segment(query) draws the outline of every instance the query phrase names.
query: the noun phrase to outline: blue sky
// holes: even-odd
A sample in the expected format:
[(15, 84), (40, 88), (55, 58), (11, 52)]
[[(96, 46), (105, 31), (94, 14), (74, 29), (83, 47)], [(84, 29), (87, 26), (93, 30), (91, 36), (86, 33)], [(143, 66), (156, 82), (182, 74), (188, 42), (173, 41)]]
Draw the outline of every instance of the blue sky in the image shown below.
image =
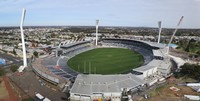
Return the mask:
[(34, 26), (41, 25), (39, 26), (48, 25), (75, 25), (92, 26), (95, 24), (95, 20), (98, 19), (100, 20), (100, 26), (121, 26), (144, 27), (158, 27), (157, 23), (160, 19), (162, 22), (162, 26), (168, 28), (174, 28), (182, 15), (185, 16), (181, 25), (182, 28), (200, 28), (200, 0), (0, 0), (0, 26), (19, 26), (22, 10), (22, 8), (26, 8), (27, 10), (25, 21), (25, 26)]

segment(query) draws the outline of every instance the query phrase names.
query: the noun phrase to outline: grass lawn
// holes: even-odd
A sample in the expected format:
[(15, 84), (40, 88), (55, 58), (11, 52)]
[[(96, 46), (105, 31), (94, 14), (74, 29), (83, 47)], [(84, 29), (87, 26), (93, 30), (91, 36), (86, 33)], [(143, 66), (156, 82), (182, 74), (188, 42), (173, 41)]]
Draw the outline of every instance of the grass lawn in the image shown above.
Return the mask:
[(91, 74), (117, 74), (127, 72), (143, 64), (143, 56), (138, 53), (128, 49), (116, 48), (99, 48), (84, 52), (72, 58), (68, 61), (68, 65), (73, 69), (81, 73), (89, 73), (89, 70)]
[[(174, 81), (168, 82), (166, 85), (153, 89), (149, 92), (146, 94), (150, 95), (150, 98), (149, 99), (145, 99), (142, 97), (144, 99), (139, 101), (190, 101), (182, 96), (186, 95), (195, 95), (200, 96), (200, 94), (191, 88), (186, 86), (177, 86), (177, 84), (182, 84), (186, 82), (195, 82), (197, 81), (191, 78), (179, 78)], [(172, 86), (177, 88), (181, 90), (177, 91), (174, 91), (170, 90), (170, 86), (171, 88)]]
[(26, 98), (28, 99), (24, 99), (21, 101), (36, 101), (32, 98)]
[(3, 83), (1, 76), (0, 79), (1, 80), (0, 87), (0, 99), (5, 99), (9, 98), (9, 95), (5, 86), (4, 81)]

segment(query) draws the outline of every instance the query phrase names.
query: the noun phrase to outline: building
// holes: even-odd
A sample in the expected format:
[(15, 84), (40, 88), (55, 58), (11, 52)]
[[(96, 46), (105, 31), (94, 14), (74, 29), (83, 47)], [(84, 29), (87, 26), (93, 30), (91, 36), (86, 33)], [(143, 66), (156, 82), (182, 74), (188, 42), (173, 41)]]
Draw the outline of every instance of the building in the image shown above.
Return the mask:
[(99, 99), (109, 99), (113, 101), (121, 101), (122, 93), (125, 88), (128, 91), (134, 89), (138, 89), (146, 84), (145, 83), (145, 82), (139, 78), (134, 75), (130, 74), (120, 75), (101, 75), (97, 74), (93, 75), (94, 74), (90, 75), (79, 74), (77, 77), (73, 86), (71, 89), (70, 94), (70, 100), (80, 100), (84, 101)]

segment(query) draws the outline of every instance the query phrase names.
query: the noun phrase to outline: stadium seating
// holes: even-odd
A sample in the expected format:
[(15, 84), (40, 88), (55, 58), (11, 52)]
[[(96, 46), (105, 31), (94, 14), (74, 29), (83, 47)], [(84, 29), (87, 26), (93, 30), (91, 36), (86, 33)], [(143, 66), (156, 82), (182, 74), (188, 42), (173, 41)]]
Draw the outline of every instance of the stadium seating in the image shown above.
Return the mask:
[[(63, 78), (68, 80), (71, 79), (75, 78), (78, 74), (79, 73), (75, 71), (70, 68), (67, 64), (68, 59), (64, 58), (66, 59), (61, 59), (59, 63), (60, 69), (55, 68), (56, 63), (59, 57), (48, 57), (50, 58), (45, 58), (42, 62), (43, 65), (50, 71), (54, 74), (59, 76)], [(76, 55), (81, 53), (92, 49), (96, 47), (90, 47), (88, 44), (88, 42), (84, 42), (86, 43), (83, 43), (79, 44), (81, 43), (65, 46), (66, 47), (62, 46), (65, 47), (61, 49), (63, 49), (63, 53), (62, 56), (67, 56), (65, 57), (71, 58)]]
[(106, 46), (114, 46), (118, 47), (127, 48), (135, 51), (141, 54), (142, 56), (143, 54), (144, 61), (144, 65), (148, 64), (153, 58), (153, 53), (151, 48), (152, 47), (144, 43), (137, 41), (129, 40), (125, 40), (117, 39), (119, 40), (113, 39), (106, 39), (104, 40), (103, 40), (102, 44)]
[[(102, 45), (105, 46), (116, 47), (127, 48), (131, 50), (133, 50), (141, 54), (144, 58), (144, 65), (148, 64), (153, 58), (153, 55), (151, 47), (147, 44), (141, 42), (130, 40), (112, 39), (104, 39), (106, 40), (102, 40)], [(56, 63), (59, 57), (49, 57), (51, 58), (46, 58), (42, 63), (46, 68), (54, 74), (59, 76), (68, 80), (74, 78), (78, 75), (78, 72), (75, 71), (70, 68), (67, 64), (68, 59), (62, 59), (61, 62), (59, 62), (60, 69), (55, 68)], [(97, 47), (89, 45), (89, 42), (83, 42), (79, 43), (70, 45), (61, 46), (61, 47), (63, 51), (62, 56), (67, 56), (65, 57), (71, 58), (83, 52), (97, 48)]]

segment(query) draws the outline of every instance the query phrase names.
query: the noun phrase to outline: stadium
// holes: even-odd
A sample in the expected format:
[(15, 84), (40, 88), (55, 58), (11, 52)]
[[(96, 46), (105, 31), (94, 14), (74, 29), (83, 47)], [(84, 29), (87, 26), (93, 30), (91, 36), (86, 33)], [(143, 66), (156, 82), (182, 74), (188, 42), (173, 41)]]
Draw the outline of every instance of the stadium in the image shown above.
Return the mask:
[[(121, 101), (122, 98), (128, 99), (127, 96), (125, 98), (124, 94), (128, 93), (132, 95), (154, 84), (163, 80), (171, 75), (172, 63), (173, 59), (166, 55), (166, 49), (164, 44), (159, 44), (155, 42), (150, 42), (138, 40), (128, 39), (124, 39), (107, 38), (99, 40), (98, 45), (94, 45), (94, 41), (85, 41), (67, 44), (66, 42), (62, 42), (59, 47), (52, 50), (52, 54), (42, 57), (36, 58), (32, 64), (33, 69), (36, 74), (42, 78), (56, 85), (65, 84), (62, 87), (62, 91), (65, 92), (69, 91), (70, 95), (70, 100), (75, 101), (79, 100), (84, 101), (92, 100), (95, 101), (107, 100), (108, 101)], [(105, 60), (104, 62), (98, 62), (95, 55), (95, 53), (99, 51), (100, 51), (97, 56), (101, 60)], [(106, 50), (107, 51), (101, 54), (99, 53)], [(93, 56), (96, 58), (87, 58)], [(111, 52), (114, 56), (110, 56)], [(115, 53), (116, 50), (119, 53)], [(113, 68), (107, 68), (111, 66)], [(111, 49), (110, 53), (108, 51)], [(107, 61), (108, 63), (103, 63)], [(131, 96), (132, 98), (135, 96)], [(101, 68), (105, 67), (104, 69)], [(103, 70), (98, 69), (100, 68)], [(91, 52), (94, 51), (94, 53)], [(105, 53), (108, 52), (108, 54)], [(111, 59), (107, 60), (106, 59)]]

